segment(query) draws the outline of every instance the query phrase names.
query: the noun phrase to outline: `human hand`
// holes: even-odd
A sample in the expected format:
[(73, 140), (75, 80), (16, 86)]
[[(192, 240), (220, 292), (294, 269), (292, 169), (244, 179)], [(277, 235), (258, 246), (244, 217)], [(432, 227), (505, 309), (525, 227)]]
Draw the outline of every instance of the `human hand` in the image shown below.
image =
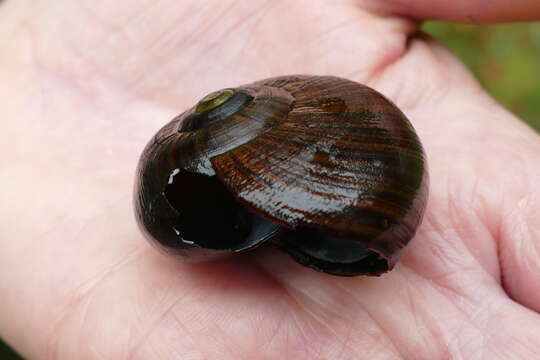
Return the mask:
[[(535, 0), (492, 1), (487, 8), (482, 1), (468, 1), (468, 10), (454, 1), (437, 0), (249, 1), (135, 1), (6, 1), (0, 5), (0, 101), (3, 111), (0, 157), (0, 334), (30, 359), (395, 359), (509, 359), (540, 358), (540, 223), (540, 195), (537, 186), (540, 175), (540, 137), (493, 101), (454, 57), (427, 37), (416, 34), (419, 24), (407, 18), (448, 18), (452, 20), (496, 21), (539, 18), (540, 7)], [(430, 197), (424, 222), (395, 270), (379, 278), (337, 278), (304, 268), (270, 248), (220, 263), (192, 265), (162, 256), (144, 241), (135, 224), (131, 202), (134, 171), (141, 149), (160, 126), (211, 91), (272, 76), (295, 73), (332, 74), (365, 83), (391, 98), (410, 118), (425, 146), (430, 170)]]

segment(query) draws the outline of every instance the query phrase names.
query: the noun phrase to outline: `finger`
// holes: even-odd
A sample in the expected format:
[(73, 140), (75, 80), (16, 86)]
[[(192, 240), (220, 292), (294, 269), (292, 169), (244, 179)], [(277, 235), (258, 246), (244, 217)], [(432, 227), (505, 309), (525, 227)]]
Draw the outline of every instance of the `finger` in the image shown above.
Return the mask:
[[(502, 283), (509, 296), (516, 301), (540, 313), (540, 224), (538, 220), (540, 216), (540, 193), (533, 184), (540, 180), (540, 171), (533, 174), (524, 169), (521, 176), (525, 181), (531, 184), (528, 192), (524, 186), (521, 194), (517, 195), (508, 205), (508, 211), (502, 222), (500, 243), (499, 247), (502, 275)], [(540, 156), (536, 156), (536, 163), (540, 162)], [(537, 150), (537, 154), (540, 153), (540, 142)]]
[(491, 22), (514, 21), (536, 20), (540, 18), (540, 2), (536, 0), (517, 0), (513, 1), (503, 0), (387, 0), (383, 1), (377, 0), (367, 2), (376, 10), (404, 16), (422, 20), (427, 19), (433, 19), (463, 22)]

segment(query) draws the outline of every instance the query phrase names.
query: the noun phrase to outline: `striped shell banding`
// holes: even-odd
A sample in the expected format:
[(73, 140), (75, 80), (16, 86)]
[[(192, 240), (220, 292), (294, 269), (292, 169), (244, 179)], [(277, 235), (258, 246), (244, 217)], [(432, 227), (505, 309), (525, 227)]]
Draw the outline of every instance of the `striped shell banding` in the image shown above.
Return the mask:
[(302, 75), (271, 78), (235, 88), (225, 89), (211, 94), (164, 126), (147, 145), (140, 159), (135, 187), (135, 209), (139, 225), (148, 239), (161, 250), (193, 260), (208, 260), (252, 249), (266, 242), (275, 245), (301, 264), (334, 275), (379, 275), (393, 268), (402, 250), (414, 235), (422, 218), (427, 198), (428, 180), (424, 152), (412, 125), (398, 108), (375, 90), (355, 82), (335, 77)]

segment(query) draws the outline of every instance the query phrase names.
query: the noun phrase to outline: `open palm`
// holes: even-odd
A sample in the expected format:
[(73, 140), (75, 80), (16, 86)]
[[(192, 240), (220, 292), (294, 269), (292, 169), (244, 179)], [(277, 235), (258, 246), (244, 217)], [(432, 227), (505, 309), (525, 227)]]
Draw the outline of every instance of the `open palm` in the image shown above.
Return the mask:
[[(0, 334), (31, 359), (482, 359), (540, 358), (540, 191), (540, 138), (489, 98), (456, 59), (427, 37), (417, 34), (418, 24), (401, 16), (442, 16), (464, 20), (476, 12), (460, 13), (445, 1), (411, 1), (406, 11), (402, 1), (255, 0), (251, 1), (57, 1), (25, 0), (0, 3), (0, 102), (3, 112), (0, 152), (0, 235)], [(144, 241), (134, 221), (131, 196), (135, 165), (147, 140), (166, 122), (210, 91), (273, 76), (295, 73), (337, 75), (370, 85), (392, 99), (411, 119), (425, 145), (430, 171), (430, 197), (424, 222), (395, 270), (379, 278), (338, 278), (303, 268), (273, 249), (262, 248), (246, 256), (215, 264), (190, 265), (162, 256)], [(507, 11), (502, 0), (476, 21), (533, 16), (532, 12)], [(527, 0), (518, 0), (514, 6), (526, 8)]]

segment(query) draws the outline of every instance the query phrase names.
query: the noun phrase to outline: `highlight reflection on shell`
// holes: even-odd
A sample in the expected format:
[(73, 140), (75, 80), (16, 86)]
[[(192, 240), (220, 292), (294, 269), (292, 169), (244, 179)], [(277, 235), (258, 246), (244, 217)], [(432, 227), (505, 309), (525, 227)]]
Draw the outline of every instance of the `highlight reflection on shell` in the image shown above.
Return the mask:
[(265, 242), (275, 244), (301, 264), (335, 275), (378, 275), (392, 268), (398, 260), (400, 252), (413, 236), (422, 218), (427, 197), (427, 174), (423, 149), (413, 128), (401, 111), (375, 90), (352, 81), (330, 76), (283, 76), (213, 93), (163, 127), (147, 145), (140, 159), (135, 190), (135, 208), (140, 227), (151, 242), (167, 252), (196, 260), (206, 260), (249, 250)]

